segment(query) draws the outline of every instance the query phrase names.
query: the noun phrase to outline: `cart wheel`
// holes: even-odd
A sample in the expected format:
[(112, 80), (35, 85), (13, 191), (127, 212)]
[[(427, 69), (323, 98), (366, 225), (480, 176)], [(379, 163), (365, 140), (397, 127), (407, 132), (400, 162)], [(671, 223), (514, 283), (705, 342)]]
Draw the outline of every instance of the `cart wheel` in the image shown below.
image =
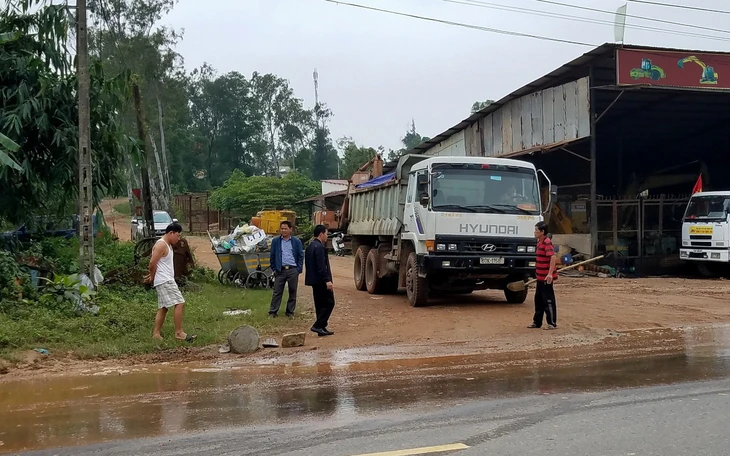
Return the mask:
[(232, 279), (230, 280), (232, 284), (236, 287), (241, 288), (247, 287), (248, 278), (244, 276), (241, 272), (236, 272)]
[(232, 283), (238, 273), (238, 272), (233, 270), (229, 270), (224, 276), (226, 280), (230, 283)]
[(246, 280), (246, 288), (253, 289), (257, 288), (268, 289), (269, 287), (269, 279), (266, 274), (261, 271), (255, 271), (250, 273)]
[(224, 270), (220, 269), (217, 275), (217, 278), (220, 284), (224, 284), (223, 280), (224, 276), (226, 273)]

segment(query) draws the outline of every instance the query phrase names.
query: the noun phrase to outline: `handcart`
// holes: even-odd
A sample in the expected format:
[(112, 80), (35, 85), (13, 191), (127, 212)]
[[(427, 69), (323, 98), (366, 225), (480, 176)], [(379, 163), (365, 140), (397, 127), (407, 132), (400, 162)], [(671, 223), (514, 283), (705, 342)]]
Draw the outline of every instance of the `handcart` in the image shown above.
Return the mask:
[(227, 281), (238, 287), (253, 289), (260, 288), (269, 288), (273, 286), (273, 272), (270, 267), (269, 252), (254, 252), (250, 253), (239, 254), (227, 253), (215, 253), (221, 266), (218, 276), (219, 282), (223, 284)]

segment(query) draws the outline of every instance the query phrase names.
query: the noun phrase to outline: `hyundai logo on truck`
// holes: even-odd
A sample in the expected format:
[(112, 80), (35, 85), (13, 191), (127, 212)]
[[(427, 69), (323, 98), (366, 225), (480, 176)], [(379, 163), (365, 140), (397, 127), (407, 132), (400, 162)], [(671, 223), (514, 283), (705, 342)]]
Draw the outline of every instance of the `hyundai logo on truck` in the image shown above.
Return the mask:
[(483, 244), (481, 247), (481, 249), (485, 252), (493, 252), (496, 250), (496, 246), (492, 244)]
[(485, 234), (518, 235), (518, 225), (494, 225), (472, 224), (460, 224), (459, 229), (460, 233), (476, 233)]

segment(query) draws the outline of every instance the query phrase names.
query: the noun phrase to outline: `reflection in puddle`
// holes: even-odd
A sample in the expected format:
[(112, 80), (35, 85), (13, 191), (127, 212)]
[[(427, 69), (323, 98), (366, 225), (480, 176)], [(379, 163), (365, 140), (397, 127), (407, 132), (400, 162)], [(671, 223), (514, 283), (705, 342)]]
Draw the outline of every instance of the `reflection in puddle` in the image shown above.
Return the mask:
[(307, 418), (348, 420), (360, 415), (399, 409), (428, 409), (466, 399), (486, 399), (516, 395), (590, 391), (719, 378), (730, 375), (730, 327), (706, 327), (681, 330), (638, 331), (607, 339), (599, 346), (555, 349), (551, 351), (468, 355), (411, 359), (369, 360), (364, 351), (337, 353), (325, 361), (314, 358), (309, 362), (239, 367), (201, 366), (191, 369), (148, 368), (122, 375), (109, 372), (103, 376), (64, 377), (2, 384), (0, 388), (0, 452), (77, 445), (109, 440), (145, 437), (231, 426), (292, 421)]

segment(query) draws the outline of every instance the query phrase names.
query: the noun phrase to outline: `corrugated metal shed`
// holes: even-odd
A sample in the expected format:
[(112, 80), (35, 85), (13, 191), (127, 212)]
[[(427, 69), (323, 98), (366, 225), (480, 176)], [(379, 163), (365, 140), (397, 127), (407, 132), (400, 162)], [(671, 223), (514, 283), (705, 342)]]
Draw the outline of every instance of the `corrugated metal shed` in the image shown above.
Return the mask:
[[(606, 43), (588, 52), (548, 74), (520, 88), (494, 103), (477, 112), (445, 131), (411, 149), (409, 153), (423, 154), (430, 149), (457, 133), (468, 129), (482, 119), (522, 97), (580, 79), (588, 75), (588, 71), (590, 66), (601, 60), (609, 59), (613, 61), (616, 49), (622, 47), (626, 49), (665, 50), (684, 51), (692, 53), (698, 53), (706, 51), (676, 49)], [(509, 124), (505, 124), (505, 117), (509, 118), (522, 115), (522, 107), (515, 104), (510, 111), (505, 109), (501, 118), (493, 115), (492, 124), (493, 131), (501, 131), (504, 135), (503, 141), (498, 144), (494, 144), (493, 155), (499, 155), (507, 153), (505, 149), (514, 150), (516, 145), (520, 145), (525, 142), (535, 142), (530, 138), (523, 137), (523, 129), (519, 133), (512, 128), (511, 119)], [(486, 153), (487, 144), (479, 143), (478, 137), (483, 136), (467, 131), (466, 142), (476, 148), (471, 151), (483, 149)], [(610, 78), (615, 85), (615, 65), (611, 68), (602, 68), (602, 79)], [(551, 130), (548, 125), (547, 129), (537, 129), (548, 135), (555, 135), (555, 142), (560, 142), (557, 137), (559, 134)], [(553, 118), (554, 124), (563, 125), (567, 120)], [(549, 117), (543, 117), (542, 121), (545, 125), (551, 123)], [(531, 119), (531, 122), (538, 121), (540, 119)], [(549, 116), (549, 112), (544, 115)], [(730, 54), (726, 52), (719, 53)]]

